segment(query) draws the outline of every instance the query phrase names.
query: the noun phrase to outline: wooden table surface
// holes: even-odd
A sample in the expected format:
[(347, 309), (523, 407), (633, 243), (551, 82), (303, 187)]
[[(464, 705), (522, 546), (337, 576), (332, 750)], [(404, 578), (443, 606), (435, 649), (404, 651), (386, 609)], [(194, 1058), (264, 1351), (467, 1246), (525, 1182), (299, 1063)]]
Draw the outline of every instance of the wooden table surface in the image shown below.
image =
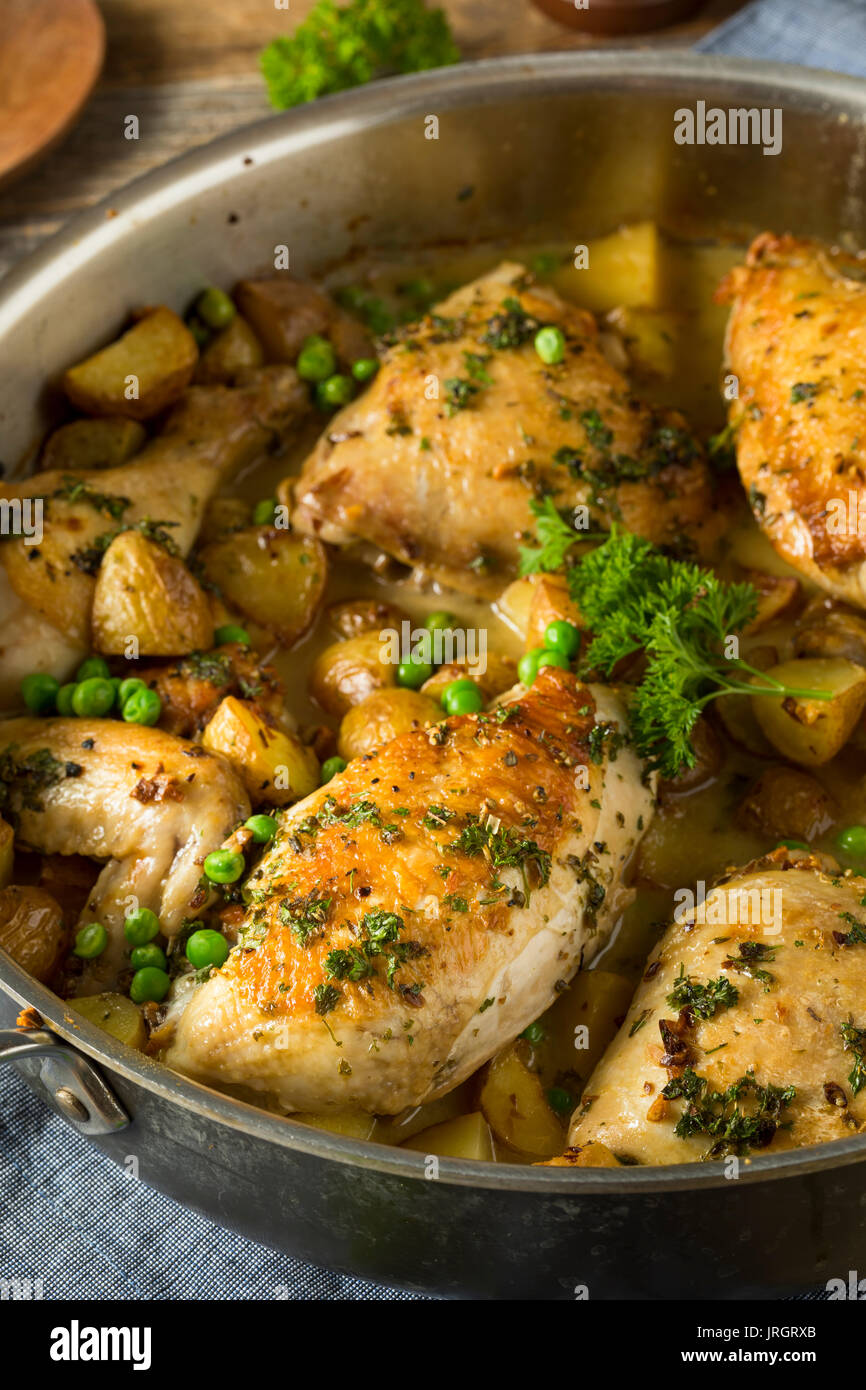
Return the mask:
[[(266, 116), (271, 111), (258, 67), (258, 52), (272, 38), (291, 31), (309, 12), (315, 0), (289, 0), (288, 11), (267, 0), (100, 0), (107, 31), (107, 55), (102, 77), (75, 130), (39, 167), (5, 190), (0, 205), (0, 275), (75, 212), (164, 161), (241, 125)], [(464, 58), (613, 45), (613, 40), (588, 40), (543, 15), (526, 0), (441, 0)], [(628, 46), (687, 45), (741, 6), (743, 0), (707, 0), (699, 15), (687, 23), (628, 42)], [(141, 137), (136, 141), (123, 138), (126, 116), (138, 116)], [(0, 44), (3, 4), (0, 0)]]

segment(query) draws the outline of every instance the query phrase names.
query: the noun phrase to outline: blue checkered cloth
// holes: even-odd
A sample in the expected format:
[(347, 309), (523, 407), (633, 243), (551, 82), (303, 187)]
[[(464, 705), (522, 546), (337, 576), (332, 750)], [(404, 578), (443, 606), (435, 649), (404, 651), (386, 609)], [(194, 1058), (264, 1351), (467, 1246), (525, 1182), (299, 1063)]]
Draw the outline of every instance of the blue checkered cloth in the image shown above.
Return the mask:
[[(12, 1067), (0, 1068), (0, 1278), (42, 1279), (45, 1299), (223, 1299), (235, 1301), (269, 1299), (287, 1287), (293, 1300), (407, 1300), (415, 1296), (307, 1266), (238, 1236), (151, 1189), (119, 1174), (114, 1165), (33, 1097)], [(866, 76), (866, 0), (756, 0), (697, 45), (702, 51), (806, 64)]]

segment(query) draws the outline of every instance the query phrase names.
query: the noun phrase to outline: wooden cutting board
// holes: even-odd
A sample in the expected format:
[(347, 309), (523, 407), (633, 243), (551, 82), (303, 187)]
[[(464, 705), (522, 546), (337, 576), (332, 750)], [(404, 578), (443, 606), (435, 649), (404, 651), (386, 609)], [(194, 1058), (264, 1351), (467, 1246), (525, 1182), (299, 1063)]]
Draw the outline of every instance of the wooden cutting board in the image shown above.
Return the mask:
[(93, 88), (102, 66), (105, 44), (103, 20), (93, 0), (0, 0), (0, 183), (4, 184), (23, 172), (67, 132)]

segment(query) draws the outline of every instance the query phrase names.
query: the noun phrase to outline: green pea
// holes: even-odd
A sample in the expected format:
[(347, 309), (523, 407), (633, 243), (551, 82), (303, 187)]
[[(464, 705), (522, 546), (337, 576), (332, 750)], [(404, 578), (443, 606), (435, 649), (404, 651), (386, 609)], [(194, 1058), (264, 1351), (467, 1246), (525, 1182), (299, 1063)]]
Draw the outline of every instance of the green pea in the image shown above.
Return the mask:
[(431, 632), (447, 630), (453, 629), (457, 622), (456, 616), (452, 613), (445, 610), (438, 610), (429, 614), (425, 621), (425, 628)]
[(133, 976), (129, 989), (130, 998), (137, 1004), (149, 1002), (162, 1002), (166, 995), (170, 986), (170, 978), (166, 971), (160, 968), (148, 966), (138, 970)]
[(530, 259), (530, 267), (535, 275), (539, 276), (548, 275), (554, 272), (562, 262), (562, 257), (552, 252), (541, 252)]
[(143, 945), (135, 947), (130, 954), (130, 962), (133, 969), (137, 970), (150, 967), (154, 967), (164, 971), (167, 964), (165, 952), (154, 941)]
[(535, 336), (534, 344), (537, 355), (547, 365), (554, 365), (562, 362), (565, 354), (565, 338), (561, 329), (555, 326), (547, 326), (540, 329)]
[(567, 658), (573, 658), (580, 649), (581, 641), (581, 634), (579, 629), (573, 624), (565, 620), (555, 620), (547, 625), (544, 635), (546, 649), (551, 649), (563, 652)]
[(335, 755), (327, 759), (322, 765), (320, 771), (320, 782), (323, 786), (345, 769), (347, 765), (346, 761), (339, 756)]
[(379, 369), (379, 361), (374, 358), (361, 358), (352, 363), (351, 372), (356, 381), (365, 382), (373, 378), (377, 373)]
[(539, 647), (526, 652), (519, 658), (517, 669), (518, 677), (522, 684), (528, 688), (533, 684), (538, 672), (538, 660), (541, 653), (544, 649)]
[(229, 643), (239, 643), (243, 645), (249, 645), (249, 635), (245, 628), (236, 624), (227, 624), (216, 628), (214, 635), (214, 644), (218, 646)]
[(837, 844), (843, 851), (856, 856), (866, 856), (866, 825), (853, 825), (843, 829), (838, 836)]
[(528, 1026), (520, 1036), (534, 1044), (538, 1044), (542, 1042), (546, 1036), (545, 1030), (540, 1023), (536, 1021)]
[(153, 938), (159, 934), (160, 926), (158, 916), (150, 909), (142, 907), (135, 910), (126, 917), (124, 924), (124, 935), (131, 946), (136, 947), (148, 944)]
[(148, 688), (145, 682), (138, 678), (128, 678), (121, 681), (118, 690), (117, 698), (118, 704), (121, 709), (126, 702), (132, 695)]
[(278, 829), (278, 822), (274, 817), (263, 814), (256, 814), (247, 819), (244, 826), (253, 833), (254, 843), (265, 844), (275, 837)]
[(276, 508), (278, 504), (276, 498), (268, 498), (261, 500), (255, 504), (252, 514), (252, 521), (254, 525), (262, 526), (272, 524), (275, 516)]
[(142, 690), (134, 691), (123, 703), (121, 713), (124, 721), (136, 724), (151, 726), (157, 723), (162, 711), (162, 703), (158, 694), (145, 686)]
[(231, 297), (218, 287), (208, 287), (198, 297), (195, 304), (195, 311), (201, 320), (210, 328), (214, 330), (223, 329), (232, 323), (236, 315), (236, 309)]
[(73, 948), (73, 954), (82, 959), (93, 959), (102, 954), (108, 944), (108, 934), (106, 929), (100, 922), (90, 922), (77, 931)]
[(70, 682), (61, 686), (57, 694), (56, 701), (56, 708), (58, 715), (66, 717), (72, 716), (74, 712), (72, 701), (72, 697), (77, 686), (75, 682)]
[(540, 672), (543, 668), (551, 666), (566, 670), (570, 670), (570, 662), (568, 657), (561, 651), (554, 649), (544, 648), (539, 653), (537, 659), (537, 670)]
[(398, 665), (396, 676), (397, 685), (408, 689), (417, 689), (433, 675), (433, 668), (431, 664), (422, 661), (415, 656), (411, 656), (409, 660)]
[(205, 348), (211, 340), (211, 331), (197, 315), (193, 313), (188, 316), (186, 320), (186, 325), (200, 350)]
[(220, 967), (229, 955), (229, 946), (222, 934), (212, 929), (199, 929), (192, 933), (186, 942), (186, 957), (197, 970), (210, 966)]
[(80, 682), (95, 677), (109, 679), (111, 672), (108, 664), (102, 657), (90, 657), (81, 663), (76, 673), (76, 680)]
[(780, 848), (784, 847), (793, 850), (799, 850), (810, 851), (810, 846), (806, 843), (799, 840), (788, 838), (784, 838), (778, 842), (776, 848)]
[(316, 388), (316, 399), (319, 406), (324, 409), (334, 409), (344, 406), (352, 399), (354, 392), (353, 384), (351, 378), (341, 374), (334, 374), (319, 382)]
[(440, 702), (448, 715), (463, 715), (476, 713), (481, 710), (483, 702), (480, 690), (475, 683), (466, 679), (450, 683), (444, 688), (440, 697)]
[(315, 383), (324, 382), (334, 374), (337, 364), (336, 352), (329, 340), (319, 335), (311, 335), (303, 342), (296, 364), (296, 371), (302, 379)]
[(571, 1094), (562, 1088), (556, 1087), (552, 1087), (547, 1092), (547, 1099), (550, 1106), (556, 1114), (563, 1115), (569, 1114), (574, 1106), (574, 1100)]
[(60, 687), (59, 682), (52, 676), (46, 673), (31, 673), (22, 680), (20, 688), (23, 701), (27, 708), (35, 713), (46, 714), (54, 712)]
[(99, 677), (92, 677), (80, 681), (71, 695), (71, 703), (74, 714), (80, 717), (102, 717), (110, 711), (115, 702), (115, 690), (110, 680)]
[(238, 851), (226, 849), (212, 851), (204, 860), (204, 871), (207, 878), (214, 882), (223, 884), (236, 882), (241, 876), (244, 870), (245, 864), (243, 855)]

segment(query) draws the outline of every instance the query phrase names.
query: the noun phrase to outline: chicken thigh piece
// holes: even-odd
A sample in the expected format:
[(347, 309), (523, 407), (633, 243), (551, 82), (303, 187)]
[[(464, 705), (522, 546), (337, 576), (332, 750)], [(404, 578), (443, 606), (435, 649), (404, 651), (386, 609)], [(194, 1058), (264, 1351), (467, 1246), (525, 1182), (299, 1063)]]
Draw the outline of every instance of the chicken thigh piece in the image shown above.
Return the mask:
[[(12, 705), (21, 676), (32, 669), (47, 670), (61, 680), (72, 669), (89, 643), (91, 609), (96, 581), (91, 559), (98, 566), (100, 538), (146, 519), (166, 525), (181, 554), (187, 554), (195, 539), (207, 504), (222, 482), (267, 448), (308, 405), (308, 391), (290, 367), (268, 367), (256, 372), (248, 385), (232, 388), (219, 385), (189, 388), (168, 419), (164, 430), (127, 464), (114, 468), (71, 473), (41, 472), (20, 483), (0, 483), (0, 498), (43, 498), (43, 538), (40, 544), (27, 543), (23, 538), (8, 538), (0, 546), (0, 709)], [(34, 646), (21, 640), (22, 621), (36, 627), (38, 664), (34, 664)]]
[(249, 802), (241, 782), (227, 762), (198, 746), (156, 728), (94, 718), (24, 718), (0, 723), (0, 810), (15, 826), (16, 844), (46, 854), (79, 854), (106, 861), (83, 912), (81, 922), (100, 921), (108, 930), (109, 942), (101, 956), (86, 962), (77, 993), (86, 994), (113, 987), (125, 960), (124, 919), (135, 906), (151, 908), (159, 916), (161, 929), (168, 937), (177, 933), (186, 918), (195, 917), (203, 861), (249, 813)]
[[(712, 512), (712, 485), (703, 452), (679, 415), (654, 410), (632, 397), (627, 381), (603, 354), (594, 318), (547, 289), (535, 287), (521, 265), (507, 263), (457, 291), (388, 348), (370, 390), (334, 417), (295, 483), (296, 525), (331, 542), (381, 551), (454, 588), (493, 598), (517, 571), (520, 544), (535, 530), (529, 502), (550, 493), (558, 506), (588, 505), (593, 525), (608, 526), (612, 519), (662, 545), (699, 530)], [(561, 361), (545, 364), (533, 343), (543, 324), (565, 337)]]
[(726, 349), (728, 368), (738, 379), (739, 397), (730, 403), (729, 420), (734, 432), (739, 471), (756, 519), (780, 555), (831, 594), (866, 607), (866, 261), (834, 253), (815, 242), (765, 233), (754, 241), (743, 265), (733, 269), (718, 288), (717, 300), (731, 304)]
[(722, 880), (700, 908), (670, 925), (651, 957), (622, 1027), (593, 1072), (570, 1126), (568, 1141), (573, 1150), (594, 1143), (626, 1161), (653, 1164), (696, 1162), (712, 1157), (787, 1149), (850, 1136), (866, 1124), (866, 910), (863, 906), (864, 880), (806, 854), (780, 849)]
[(166, 1063), (204, 1082), (239, 1085), (267, 1094), (288, 1110), (319, 1112), (353, 1106), (390, 1115), (451, 1090), (544, 1010), (580, 965), (598, 949), (631, 892), (623, 886), (623, 867), (652, 814), (653, 798), (638, 759), (623, 738), (624, 712), (613, 692), (579, 685), (570, 674), (546, 667), (530, 689), (491, 713), (451, 717), (440, 725), (399, 736), (377, 752), (355, 760), (326, 786), (283, 814), (277, 839), (245, 886), (249, 905), (238, 943), (224, 967), (196, 992), (181, 1018)]

